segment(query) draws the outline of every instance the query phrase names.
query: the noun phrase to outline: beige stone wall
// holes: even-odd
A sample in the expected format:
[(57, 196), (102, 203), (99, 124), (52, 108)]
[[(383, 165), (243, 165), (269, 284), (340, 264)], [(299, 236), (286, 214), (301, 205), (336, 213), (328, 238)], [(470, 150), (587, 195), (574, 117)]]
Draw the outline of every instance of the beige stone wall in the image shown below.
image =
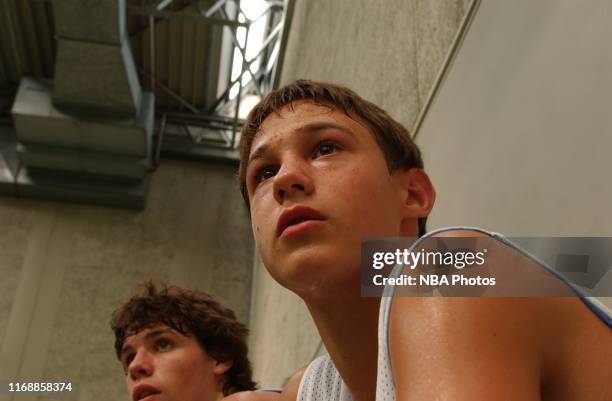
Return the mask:
[[(283, 84), (301, 78), (330, 81), (347, 85), (369, 100), (383, 107), (395, 118), (408, 127), (412, 127), (426, 99), (469, 4), (469, 0), (392, 0), (388, 1), (360, 0), (297, 0), (282, 78)], [(313, 324), (301, 300), (272, 282), (262, 265), (258, 261), (252, 309), (252, 323), (251, 346), (256, 378), (262, 385), (273, 386), (280, 385), (292, 372), (306, 364), (316, 352), (320, 342)]]
[[(207, 291), (235, 310), (240, 320), (247, 320), (253, 255), (253, 245), (247, 213), (235, 184), (234, 168), (222, 165), (164, 160), (160, 168), (153, 176), (146, 211), (136, 211), (113, 208), (0, 197), (0, 379), (71, 380), (76, 383), (77, 392), (73, 398), (58, 397), (57, 399), (88, 400), (128, 400), (122, 370), (114, 355), (114, 338), (109, 326), (110, 314), (115, 307), (130, 296), (136, 285), (149, 278)], [(37, 398), (20, 396), (19, 400), (31, 401)], [(0, 396), (3, 401), (12, 398)]]

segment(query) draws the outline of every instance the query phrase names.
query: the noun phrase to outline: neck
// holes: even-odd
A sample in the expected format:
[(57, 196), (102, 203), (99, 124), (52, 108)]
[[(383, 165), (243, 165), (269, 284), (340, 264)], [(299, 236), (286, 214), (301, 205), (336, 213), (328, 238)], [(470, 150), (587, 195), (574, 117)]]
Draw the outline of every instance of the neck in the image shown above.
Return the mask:
[(314, 301), (306, 300), (306, 304), (314, 320), (324, 344), (341, 376), (344, 381), (357, 401), (372, 401), (375, 397), (377, 362), (377, 342), (378, 315), (380, 302), (380, 298), (363, 298), (359, 296), (324, 301), (320, 300)]

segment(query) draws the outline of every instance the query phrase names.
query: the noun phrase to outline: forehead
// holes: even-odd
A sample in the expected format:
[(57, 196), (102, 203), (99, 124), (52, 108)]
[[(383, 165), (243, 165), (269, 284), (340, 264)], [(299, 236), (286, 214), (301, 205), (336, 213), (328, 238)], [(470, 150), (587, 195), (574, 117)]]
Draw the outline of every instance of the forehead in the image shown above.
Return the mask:
[(369, 130), (366, 125), (350, 117), (341, 110), (331, 105), (321, 105), (308, 101), (301, 100), (283, 107), (277, 112), (272, 113), (264, 120), (254, 138), (250, 151), (251, 154), (261, 144), (279, 141), (300, 130), (300, 128), (316, 123), (330, 123), (345, 127), (356, 134), (363, 132), (369, 134)]
[(123, 345), (124, 349), (126, 347), (144, 340), (152, 335), (171, 333), (178, 335), (183, 335), (166, 325), (161, 323), (145, 327), (135, 332), (132, 332), (126, 335)]

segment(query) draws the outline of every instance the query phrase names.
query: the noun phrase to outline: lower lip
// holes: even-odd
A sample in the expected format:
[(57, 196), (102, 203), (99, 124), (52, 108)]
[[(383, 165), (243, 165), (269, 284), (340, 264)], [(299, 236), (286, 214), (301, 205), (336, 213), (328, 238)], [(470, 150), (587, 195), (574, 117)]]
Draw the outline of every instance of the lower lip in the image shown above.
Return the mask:
[(158, 394), (151, 394), (144, 398), (142, 398), (138, 401), (152, 401), (156, 398)]
[(297, 234), (318, 227), (325, 222), (322, 220), (308, 220), (288, 227), (281, 233), (280, 238), (283, 238)]

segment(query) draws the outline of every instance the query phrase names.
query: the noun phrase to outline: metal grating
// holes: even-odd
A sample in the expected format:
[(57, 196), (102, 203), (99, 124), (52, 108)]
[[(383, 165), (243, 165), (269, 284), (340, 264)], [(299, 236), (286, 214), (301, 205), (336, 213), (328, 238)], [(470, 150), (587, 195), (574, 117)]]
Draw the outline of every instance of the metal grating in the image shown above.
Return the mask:
[[(278, 80), (278, 68), (282, 63), (283, 43), (288, 33), (288, 25), (285, 21), (288, 11), (293, 8), (293, 0), (276, 1), (266, 0), (266, 9), (256, 18), (249, 20), (241, 9), (239, 0), (126, 0), (128, 10), (127, 23), (132, 50), (143, 88), (155, 94), (157, 115), (163, 126), (175, 124), (185, 125), (179, 132), (194, 132), (193, 127), (216, 130), (217, 134), (182, 135), (190, 142), (178, 147), (201, 146), (233, 150), (237, 144), (236, 134), (241, 122), (239, 118), (240, 102), (247, 95), (261, 96), (271, 89)], [(10, 109), (20, 78), (24, 76), (53, 78), (56, 49), (55, 32), (51, 0), (1, 0), (0, 5), (0, 119), (10, 123)], [(255, 23), (265, 25), (265, 41), (255, 53), (247, 54), (249, 31)], [(241, 72), (231, 71), (235, 56), (242, 60)], [(159, 136), (159, 144), (165, 143), (162, 129)], [(247, 84), (243, 78), (249, 74), (252, 78)]]
[(157, 2), (138, 0), (129, 4), (139, 3), (139, 7), (130, 7), (129, 29), (133, 52), (145, 89), (155, 91), (158, 109), (169, 111), (187, 111), (190, 104), (197, 109), (204, 109), (215, 101), (218, 90), (219, 68), (223, 50), (227, 53), (231, 52), (231, 48), (221, 49), (221, 39), (223, 32), (223, 25), (210, 24), (206, 21), (186, 17), (195, 14), (201, 9), (210, 7), (213, 1), (185, 2), (173, 2), (158, 16), (145, 15)]

